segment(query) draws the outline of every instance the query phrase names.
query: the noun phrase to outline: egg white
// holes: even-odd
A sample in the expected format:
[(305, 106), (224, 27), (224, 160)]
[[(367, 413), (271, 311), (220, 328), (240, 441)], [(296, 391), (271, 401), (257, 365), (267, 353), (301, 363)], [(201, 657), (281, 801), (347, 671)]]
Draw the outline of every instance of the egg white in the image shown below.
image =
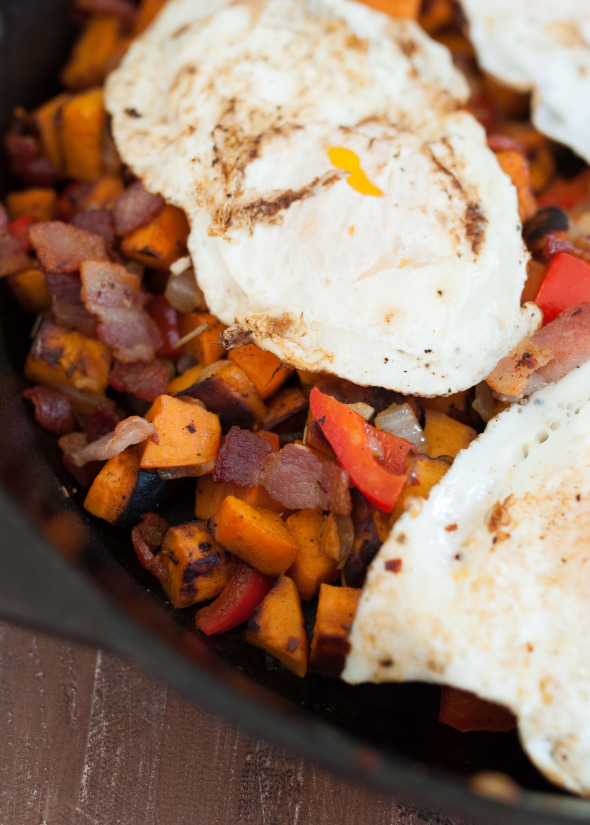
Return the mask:
[(586, 0), (461, 0), (469, 25), (469, 33), (482, 67), (503, 82), (523, 92), (532, 92), (532, 119), (537, 128), (550, 137), (567, 145), (583, 158), (590, 162), (590, 33), (590, 8)]
[[(522, 243), (515, 191), (487, 147), (484, 131), (463, 106), (469, 89), (444, 48), (430, 40), (413, 21), (395, 20), (349, 0), (171, 0), (153, 26), (134, 42), (120, 68), (108, 79), (106, 99), (119, 152), (146, 185), (186, 211), (191, 225), (189, 247), (199, 282), (212, 313), (294, 367), (332, 372), (361, 384), (373, 384), (420, 395), (440, 395), (467, 388), (487, 375), (499, 358), (540, 322), (536, 307), (520, 308), (520, 294), (525, 279), (527, 255)], [(384, 195), (362, 194), (346, 170), (331, 162), (329, 151), (335, 147), (353, 152), (368, 182)]]
[[(526, 406), (514, 405), (489, 423), (487, 430), (456, 458), (452, 467), (424, 502), (403, 514), (370, 567), (350, 637), (351, 649), (342, 678), (350, 682), (422, 680), (455, 686), (509, 707), (517, 716), (521, 742), (534, 762), (551, 780), (581, 794), (590, 794), (590, 604), (590, 439), (590, 362), (530, 397)], [(399, 573), (387, 571), (385, 562), (400, 558)]]

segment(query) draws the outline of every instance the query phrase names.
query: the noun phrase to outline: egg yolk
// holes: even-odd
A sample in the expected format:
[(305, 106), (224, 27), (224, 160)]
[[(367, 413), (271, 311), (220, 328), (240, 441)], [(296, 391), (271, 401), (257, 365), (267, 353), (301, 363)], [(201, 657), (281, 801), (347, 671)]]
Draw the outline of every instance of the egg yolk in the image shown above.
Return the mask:
[(328, 157), (333, 165), (349, 173), (347, 183), (360, 194), (381, 197), (385, 194), (380, 189), (370, 182), (365, 172), (362, 170), (359, 157), (352, 150), (342, 147), (332, 147), (328, 149)]

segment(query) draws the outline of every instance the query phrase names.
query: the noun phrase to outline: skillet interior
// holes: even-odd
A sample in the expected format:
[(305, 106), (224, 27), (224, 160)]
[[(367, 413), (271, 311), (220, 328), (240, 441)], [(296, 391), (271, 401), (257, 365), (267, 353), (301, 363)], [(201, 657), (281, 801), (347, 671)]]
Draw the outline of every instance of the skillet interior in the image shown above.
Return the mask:
[[(119, 531), (87, 515), (81, 506), (83, 499), (62, 465), (55, 439), (34, 425), (29, 407), (19, 396), (25, 384), (21, 371), (28, 345), (31, 320), (15, 306), (4, 283), (0, 311), (0, 407), (2, 414), (0, 436), (0, 476), (7, 494), (0, 501), (3, 528), (0, 540), (0, 613), (7, 617), (98, 644), (135, 659), (198, 702), (267, 738), (393, 793), (407, 795), (424, 805), (449, 808), (474, 818), (495, 822), (567, 823), (589, 818), (590, 805), (555, 793), (524, 756), (514, 734), (460, 734), (437, 723), (438, 689), (427, 685), (351, 686), (313, 676), (301, 681), (243, 642), (242, 629), (202, 642), (191, 629), (194, 610), (173, 611), (149, 575), (138, 566), (131, 548), (128, 531)], [(69, 0), (10, 0), (0, 8), (0, 128), (5, 132), (13, 103), (33, 106), (54, 91), (53, 80), (72, 34), (68, 22)], [(479, 770), (503, 771), (528, 790), (514, 807), (500, 806), (471, 794), (465, 779)], [(4, 159), (0, 167), (2, 190), (11, 184)], [(180, 518), (181, 500), (173, 506)]]

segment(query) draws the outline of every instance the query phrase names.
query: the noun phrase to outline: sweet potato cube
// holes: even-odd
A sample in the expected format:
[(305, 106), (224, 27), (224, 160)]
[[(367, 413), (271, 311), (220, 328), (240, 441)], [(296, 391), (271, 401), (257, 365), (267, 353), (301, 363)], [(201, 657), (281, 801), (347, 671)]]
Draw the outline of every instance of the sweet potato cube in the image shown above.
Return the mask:
[(87, 494), (84, 504), (85, 509), (94, 515), (119, 526), (137, 523), (143, 513), (150, 511), (156, 504), (165, 484), (156, 473), (148, 472), (140, 469), (140, 460), (141, 448), (136, 445), (109, 459), (94, 480)]
[(121, 251), (127, 256), (139, 261), (149, 267), (160, 270), (168, 270), (172, 263), (187, 254), (188, 223), (184, 212), (177, 207), (167, 204), (162, 209), (152, 220), (124, 237), (121, 244)]
[(32, 216), (38, 221), (49, 221), (54, 218), (57, 199), (57, 194), (54, 189), (48, 188), (37, 187), (14, 192), (8, 193), (6, 197), (6, 205), (12, 219), (16, 219), (27, 216)]
[(71, 95), (67, 93), (61, 93), (40, 106), (33, 114), (34, 122), (45, 154), (58, 174), (63, 174), (64, 159), (61, 134), (61, 110), (64, 104), (71, 99)]
[(360, 588), (338, 587), (323, 583), (320, 588), (317, 611), (310, 652), (310, 671), (326, 676), (338, 677), (342, 671), (350, 646), (348, 638), (360, 596), (362, 592)]
[(75, 330), (67, 330), (48, 321), (44, 321), (36, 336), (25, 365), (25, 373), (28, 379), (35, 383), (54, 385), (64, 384), (97, 395), (103, 395), (106, 390), (111, 366), (111, 353), (109, 347), (96, 339), (90, 338)]
[(299, 545), (295, 537), (278, 514), (268, 509), (254, 506), (231, 495), (225, 498), (215, 518), (214, 533), (217, 540), (225, 549), (237, 556), (261, 573), (276, 577), (289, 570), (299, 550)]
[(299, 550), (294, 561), (287, 574), (293, 579), (302, 600), (307, 601), (313, 598), (317, 593), (322, 583), (334, 581), (338, 574), (337, 565), (337, 557), (328, 555), (325, 551), (322, 540), (325, 536), (324, 530), (327, 517), (325, 517), (321, 509), (303, 509), (289, 516), (286, 520), (286, 524), (295, 536), (299, 544)]
[(97, 209), (108, 209), (112, 210), (117, 200), (124, 190), (123, 183), (120, 176), (112, 174), (104, 174), (90, 185), (86, 187), (80, 196), (76, 198), (76, 211), (87, 211)]
[(207, 323), (207, 328), (202, 332), (188, 340), (183, 346), (183, 351), (195, 357), (202, 365), (207, 366), (223, 358), (226, 353), (221, 342), (221, 335), (227, 327), (212, 314), (204, 312), (192, 312), (179, 315), (179, 332), (182, 339), (193, 331)]
[[(269, 430), (274, 428), (286, 421), (293, 416), (299, 415), (304, 416), (304, 412), (307, 407), (307, 399), (299, 387), (285, 387), (269, 400), (267, 413), (262, 424), (265, 429)], [(297, 422), (294, 422), (294, 430), (299, 429)]]
[(157, 398), (145, 417), (156, 426), (156, 437), (146, 440), (140, 465), (143, 469), (172, 467), (186, 467), (190, 466), (203, 467), (205, 472), (209, 472), (212, 464), (216, 459), (219, 448), (221, 430), (218, 417), (201, 406), (186, 400), (163, 395)]
[(429, 409), (434, 409), (440, 412), (450, 415), (458, 413), (462, 415), (468, 415), (470, 410), (470, 390), (465, 390), (446, 396), (441, 396), (425, 399), (422, 405)]
[(227, 584), (235, 562), (216, 542), (205, 524), (197, 521), (183, 524), (168, 529), (164, 536), (158, 557), (165, 565), (166, 577), (162, 584), (174, 607), (181, 608), (216, 597)]
[(385, 13), (393, 17), (400, 18), (408, 18), (417, 19), (420, 10), (421, 0), (362, 0), (365, 4), (377, 10)]
[(121, 35), (121, 23), (115, 16), (101, 15), (92, 18), (88, 21), (72, 50), (60, 78), (63, 85), (75, 91), (83, 90), (93, 86), (101, 85), (109, 71), (113, 69), (123, 53), (127, 42)]
[(144, 31), (155, 18), (168, 0), (141, 0), (134, 23), (134, 34), (136, 35)]
[(88, 183), (99, 177), (104, 172), (102, 151), (103, 141), (103, 131), (106, 127), (107, 117), (104, 105), (102, 89), (92, 89), (75, 96), (65, 102), (61, 108), (61, 137), (66, 175)]
[(167, 394), (174, 396), (182, 395), (184, 390), (188, 389), (197, 382), (203, 367), (200, 363), (190, 368), (169, 382), (167, 386)]
[(280, 359), (272, 353), (261, 349), (254, 344), (250, 343), (232, 350), (228, 353), (228, 358), (244, 370), (254, 385), (260, 397), (264, 400), (274, 394), (292, 373), (291, 369), (282, 365)]
[(36, 267), (32, 267), (7, 278), (11, 292), (24, 309), (31, 314), (43, 313), (49, 309), (51, 305), (51, 296), (48, 289), (44, 273)]
[(204, 368), (193, 385), (182, 390), (181, 395), (200, 399), (206, 407), (218, 414), (224, 431), (235, 425), (245, 428), (249, 428), (263, 420), (266, 413), (266, 407), (260, 398), (248, 376), (237, 366), (228, 360), (221, 360)]
[(446, 473), (451, 466), (451, 462), (445, 457), (430, 458), (426, 455), (419, 455), (415, 461), (410, 479), (402, 491), (394, 509), (394, 519), (398, 517), (406, 508), (412, 498), (428, 498), (431, 490)]
[(537, 209), (536, 200), (532, 188), (529, 168), (526, 158), (519, 152), (510, 150), (496, 152), (496, 157), (501, 168), (510, 178), (517, 192), (518, 200), (518, 209), (521, 220), (525, 221), (534, 216)]
[(427, 453), (432, 458), (444, 455), (455, 457), (460, 450), (466, 448), (477, 435), (474, 429), (454, 419), (443, 413), (433, 409), (426, 409), (424, 433), (429, 446)]
[(245, 637), (247, 642), (267, 651), (300, 677), (304, 677), (307, 671), (308, 649), (308, 641), (305, 629), (300, 599), (294, 582), (288, 577), (283, 575), (269, 592), (249, 622)]
[(207, 520), (213, 517), (218, 511), (225, 497), (229, 495), (234, 496), (256, 507), (262, 507), (281, 514), (286, 510), (279, 502), (275, 501), (263, 487), (259, 486), (251, 488), (227, 482), (215, 482), (210, 474), (198, 478), (196, 491), (195, 514), (197, 518)]

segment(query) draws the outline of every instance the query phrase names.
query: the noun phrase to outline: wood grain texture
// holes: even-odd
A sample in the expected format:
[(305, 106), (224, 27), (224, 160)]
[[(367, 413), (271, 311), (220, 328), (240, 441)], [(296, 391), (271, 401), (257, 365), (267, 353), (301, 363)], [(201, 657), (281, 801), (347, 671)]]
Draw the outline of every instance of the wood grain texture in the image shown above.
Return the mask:
[(111, 655), (0, 623), (0, 824), (10, 825), (469, 825), (462, 821), (422, 811), (350, 783), (250, 737), (192, 705), (136, 667)]

